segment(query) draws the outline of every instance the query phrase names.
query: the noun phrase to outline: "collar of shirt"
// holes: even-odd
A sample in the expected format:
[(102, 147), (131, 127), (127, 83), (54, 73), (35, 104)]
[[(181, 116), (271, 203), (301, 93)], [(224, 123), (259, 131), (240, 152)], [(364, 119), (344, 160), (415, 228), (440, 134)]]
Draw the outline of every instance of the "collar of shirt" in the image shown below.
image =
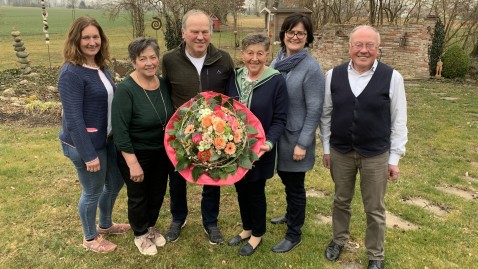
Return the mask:
[(376, 59), (370, 70), (361, 74), (356, 71), (353, 67), (352, 65), (352, 61), (349, 62), (348, 69), (348, 76), (350, 87), (354, 95), (357, 97), (361, 94), (369, 82), (376, 69), (378, 62)]

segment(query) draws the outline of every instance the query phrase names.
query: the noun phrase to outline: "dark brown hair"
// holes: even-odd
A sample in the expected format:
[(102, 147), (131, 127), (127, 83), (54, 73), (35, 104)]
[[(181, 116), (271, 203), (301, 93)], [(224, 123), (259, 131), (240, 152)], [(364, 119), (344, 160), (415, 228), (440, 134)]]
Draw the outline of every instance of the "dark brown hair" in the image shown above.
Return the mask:
[(78, 17), (72, 24), (69, 30), (64, 46), (63, 55), (65, 62), (70, 62), (74, 64), (81, 65), (86, 63), (86, 59), (80, 49), (81, 33), (85, 28), (89, 26), (93, 26), (97, 28), (100, 35), (101, 40), (101, 44), (99, 52), (95, 56), (95, 63), (102, 69), (106, 68), (107, 62), (111, 61), (108, 48), (108, 40), (101, 27), (96, 20), (90, 17)]
[(285, 47), (285, 43), (284, 40), (285, 36), (285, 32), (290, 30), (294, 27), (300, 23), (302, 23), (307, 33), (305, 47), (309, 47), (312, 43), (314, 39), (313, 34), (313, 28), (312, 23), (309, 17), (301, 13), (294, 13), (289, 16), (285, 18), (281, 27), (280, 36), (281, 47)]
[(265, 50), (269, 52), (270, 42), (270, 38), (262, 33), (249, 33), (243, 38), (242, 43), (242, 50), (245, 51), (248, 46), (253, 45), (260, 45), (264, 46)]
[(147, 37), (139, 37), (135, 39), (128, 45), (128, 51), (129, 57), (132, 62), (135, 62), (136, 60), (140, 55), (146, 48), (150, 47), (154, 50), (155, 54), (159, 57), (160, 51), (156, 39), (151, 38)]

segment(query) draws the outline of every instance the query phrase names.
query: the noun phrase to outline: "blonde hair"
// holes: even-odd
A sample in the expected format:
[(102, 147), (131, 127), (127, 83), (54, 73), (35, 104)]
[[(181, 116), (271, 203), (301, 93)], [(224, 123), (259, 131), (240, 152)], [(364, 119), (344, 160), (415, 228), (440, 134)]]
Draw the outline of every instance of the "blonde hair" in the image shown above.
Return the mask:
[(368, 25), (360, 25), (356, 27), (350, 32), (349, 39), (349, 44), (352, 40), (352, 36), (354, 32), (355, 33), (357, 30), (364, 29), (369, 29), (374, 31), (377, 35), (378, 44), (376, 45), (380, 45), (381, 43), (380, 33), (378, 31), (375, 27)]
[(208, 14), (204, 11), (199, 9), (193, 9), (191, 10), (190, 10), (183, 16), (182, 21), (182, 31), (184, 32), (186, 29), (186, 24), (189, 17), (195, 15), (199, 15), (201, 14), (207, 17), (209, 21), (210, 27), (210, 32), (212, 35), (213, 31), (213, 24), (212, 20)]

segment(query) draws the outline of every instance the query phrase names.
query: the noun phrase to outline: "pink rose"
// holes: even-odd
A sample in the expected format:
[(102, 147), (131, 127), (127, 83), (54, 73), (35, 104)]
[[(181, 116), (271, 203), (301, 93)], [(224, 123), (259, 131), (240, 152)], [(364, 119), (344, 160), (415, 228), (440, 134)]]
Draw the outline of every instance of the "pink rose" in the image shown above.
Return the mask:
[(199, 145), (199, 144), (202, 140), (202, 134), (198, 134), (200, 133), (196, 134), (192, 137), (192, 142), (197, 145)]

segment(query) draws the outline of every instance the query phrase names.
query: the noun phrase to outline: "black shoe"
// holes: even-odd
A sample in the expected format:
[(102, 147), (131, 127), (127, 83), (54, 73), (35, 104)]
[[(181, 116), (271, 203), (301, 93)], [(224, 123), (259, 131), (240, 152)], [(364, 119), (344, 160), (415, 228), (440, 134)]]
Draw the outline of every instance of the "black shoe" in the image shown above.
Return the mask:
[(258, 245), (254, 248), (248, 243), (244, 244), (238, 251), (239, 255), (244, 256), (249, 256), (253, 254), (257, 248), (261, 245), (262, 241), (263, 240), (261, 240)]
[(223, 238), (217, 226), (210, 226), (212, 227), (204, 228), (205, 233), (208, 235), (209, 243), (213, 245), (219, 244), (223, 242)]
[(287, 239), (284, 239), (272, 248), (272, 251), (278, 253), (283, 253), (287, 252), (291, 250), (300, 244), (301, 244), (301, 240), (300, 240), (293, 242)]
[(369, 260), (368, 266), (367, 269), (384, 269), (384, 261), (382, 260)]
[(339, 257), (342, 251), (344, 246), (342, 246), (337, 244), (332, 240), (327, 247), (325, 251), (325, 256), (327, 260), (332, 261), (336, 261)]
[(179, 238), (181, 229), (186, 225), (186, 221), (182, 222), (184, 223), (172, 222), (170, 225), (169, 229), (166, 234), (166, 240), (170, 242), (176, 242)]
[(234, 236), (236, 237), (231, 238), (228, 242), (228, 246), (234, 246), (238, 245), (242, 242), (250, 238), (251, 237), (243, 238), (239, 235)]
[(273, 224), (282, 224), (287, 223), (287, 219), (285, 215), (284, 216), (276, 217), (277, 218), (273, 218), (269, 221)]

